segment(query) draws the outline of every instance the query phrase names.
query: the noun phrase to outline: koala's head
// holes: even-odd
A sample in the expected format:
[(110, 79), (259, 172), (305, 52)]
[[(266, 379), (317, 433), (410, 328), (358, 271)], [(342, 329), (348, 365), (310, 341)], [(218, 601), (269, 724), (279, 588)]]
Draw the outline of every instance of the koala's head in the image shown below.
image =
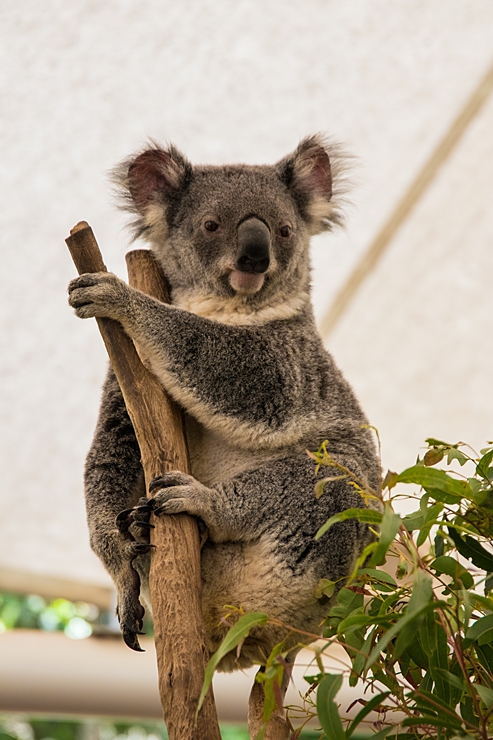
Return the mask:
[(123, 188), (127, 208), (137, 216), (133, 224), (136, 236), (142, 236), (149, 241), (170, 282), (174, 303), (199, 313), (218, 311), (224, 313), (251, 314), (288, 303), (300, 306), (309, 299), (309, 238), (340, 222), (340, 214), (333, 200), (335, 171), (340, 162), (335, 150), (320, 137), (314, 136), (303, 140), (294, 152), (274, 165), (193, 166), (173, 145), (163, 149), (154, 144), (121, 165), (115, 172), (115, 180)]

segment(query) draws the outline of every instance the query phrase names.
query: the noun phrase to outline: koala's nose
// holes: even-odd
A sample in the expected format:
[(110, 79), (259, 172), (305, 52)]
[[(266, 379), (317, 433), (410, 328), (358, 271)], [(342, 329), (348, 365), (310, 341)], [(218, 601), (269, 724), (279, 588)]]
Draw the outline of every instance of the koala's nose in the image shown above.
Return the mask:
[(239, 271), (247, 273), (264, 273), (268, 269), (270, 262), (270, 232), (265, 223), (254, 217), (250, 217), (241, 223), (237, 231), (237, 235), (238, 253), (236, 267)]

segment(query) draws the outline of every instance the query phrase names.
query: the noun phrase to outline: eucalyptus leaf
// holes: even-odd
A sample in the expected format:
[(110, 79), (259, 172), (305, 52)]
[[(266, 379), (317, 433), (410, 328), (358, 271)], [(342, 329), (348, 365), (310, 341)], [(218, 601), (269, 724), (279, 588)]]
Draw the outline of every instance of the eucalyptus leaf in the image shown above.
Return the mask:
[(210, 687), (215, 670), (221, 659), (229, 652), (238, 646), (241, 641), (246, 638), (253, 627), (266, 624), (269, 618), (267, 614), (258, 612), (251, 612), (240, 617), (238, 620), (229, 630), (217, 651), (211, 657), (206, 667), (204, 681), (199, 699), (196, 715), (197, 716), (201, 708), (206, 695)]
[(449, 534), (458, 550), (463, 556), (469, 559), (478, 567), (488, 572), (493, 571), (493, 555), (484, 548), (479, 542), (469, 535), (462, 537), (454, 527), (449, 526), (448, 529)]
[(480, 697), (484, 704), (486, 705), (487, 709), (491, 709), (493, 705), (493, 690), (482, 685), (475, 683), (473, 685)]
[(470, 490), (467, 482), (452, 477), (442, 470), (415, 465), (399, 474), (398, 478), (398, 482), (407, 483), (413, 483), (419, 485), (426, 490), (430, 489), (437, 489), (445, 493), (452, 494), (460, 498), (465, 497)]
[(317, 691), (317, 711), (320, 723), (328, 738), (332, 740), (346, 740), (346, 734), (343, 728), (337, 705), (334, 700), (335, 697), (342, 685), (342, 675), (337, 675), (327, 674), (319, 685)]
[(493, 449), (490, 449), (483, 455), (477, 464), (476, 469), (476, 474), (481, 477), (485, 479), (489, 480), (489, 468), (492, 462), (493, 458)]
[(470, 573), (458, 561), (451, 557), (445, 555), (437, 558), (430, 564), (430, 568), (434, 569), (439, 573), (445, 574), (453, 578), (455, 582), (461, 581), (466, 589), (471, 589), (474, 585), (474, 580)]
[(319, 539), (336, 523), (355, 518), (365, 523), (374, 524), (379, 524), (382, 520), (382, 514), (374, 509), (350, 508), (331, 517), (320, 527), (315, 536), (315, 540)]
[(477, 620), (467, 631), (465, 637), (465, 641), (470, 642), (477, 641), (481, 645), (487, 644), (493, 640), (493, 614), (490, 614)]
[(385, 557), (388, 550), (392, 544), (396, 535), (400, 528), (402, 521), (401, 517), (394, 512), (390, 504), (386, 503), (383, 516), (380, 527), (380, 536), (377, 547), (372, 556), (369, 563), (369, 567), (381, 565), (385, 562)]

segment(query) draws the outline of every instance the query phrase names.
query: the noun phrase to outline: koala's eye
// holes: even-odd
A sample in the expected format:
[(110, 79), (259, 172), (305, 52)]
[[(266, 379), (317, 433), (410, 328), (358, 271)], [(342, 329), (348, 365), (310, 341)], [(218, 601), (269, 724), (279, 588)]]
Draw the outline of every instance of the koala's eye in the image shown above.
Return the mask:
[(286, 238), (290, 236), (292, 232), (292, 228), (288, 225), (283, 225), (285, 226), (281, 227), (280, 232), (279, 232), (282, 237)]
[(207, 231), (212, 232), (213, 232), (217, 231), (219, 227), (218, 223), (212, 220), (208, 220), (204, 222), (204, 227)]

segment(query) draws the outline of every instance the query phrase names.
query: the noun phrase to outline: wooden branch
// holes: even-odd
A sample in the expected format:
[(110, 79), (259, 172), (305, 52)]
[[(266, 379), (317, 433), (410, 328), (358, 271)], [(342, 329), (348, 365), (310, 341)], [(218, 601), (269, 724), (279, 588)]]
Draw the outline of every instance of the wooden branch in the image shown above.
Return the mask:
[[(154, 517), (152, 541), (155, 546), (151, 558), (150, 584), (159, 677), (159, 688), (164, 718), (170, 740), (221, 740), (212, 690), (208, 694), (195, 725), (195, 714), (204, 677), (205, 666), (208, 659), (201, 608), (200, 547), (196, 520), (187, 514)], [(173, 469), (189, 472), (189, 463), (180, 410), (167, 396), (158, 380), (142, 363), (132, 342), (118, 322), (103, 318), (97, 321), (139, 442), (146, 482)], [(161, 300), (168, 300), (164, 277), (152, 254), (147, 249), (129, 253), (127, 260), (130, 282), (135, 287)], [(73, 228), (66, 242), (79, 273), (106, 271), (98, 246), (91, 229), (86, 222), (81, 222)]]

